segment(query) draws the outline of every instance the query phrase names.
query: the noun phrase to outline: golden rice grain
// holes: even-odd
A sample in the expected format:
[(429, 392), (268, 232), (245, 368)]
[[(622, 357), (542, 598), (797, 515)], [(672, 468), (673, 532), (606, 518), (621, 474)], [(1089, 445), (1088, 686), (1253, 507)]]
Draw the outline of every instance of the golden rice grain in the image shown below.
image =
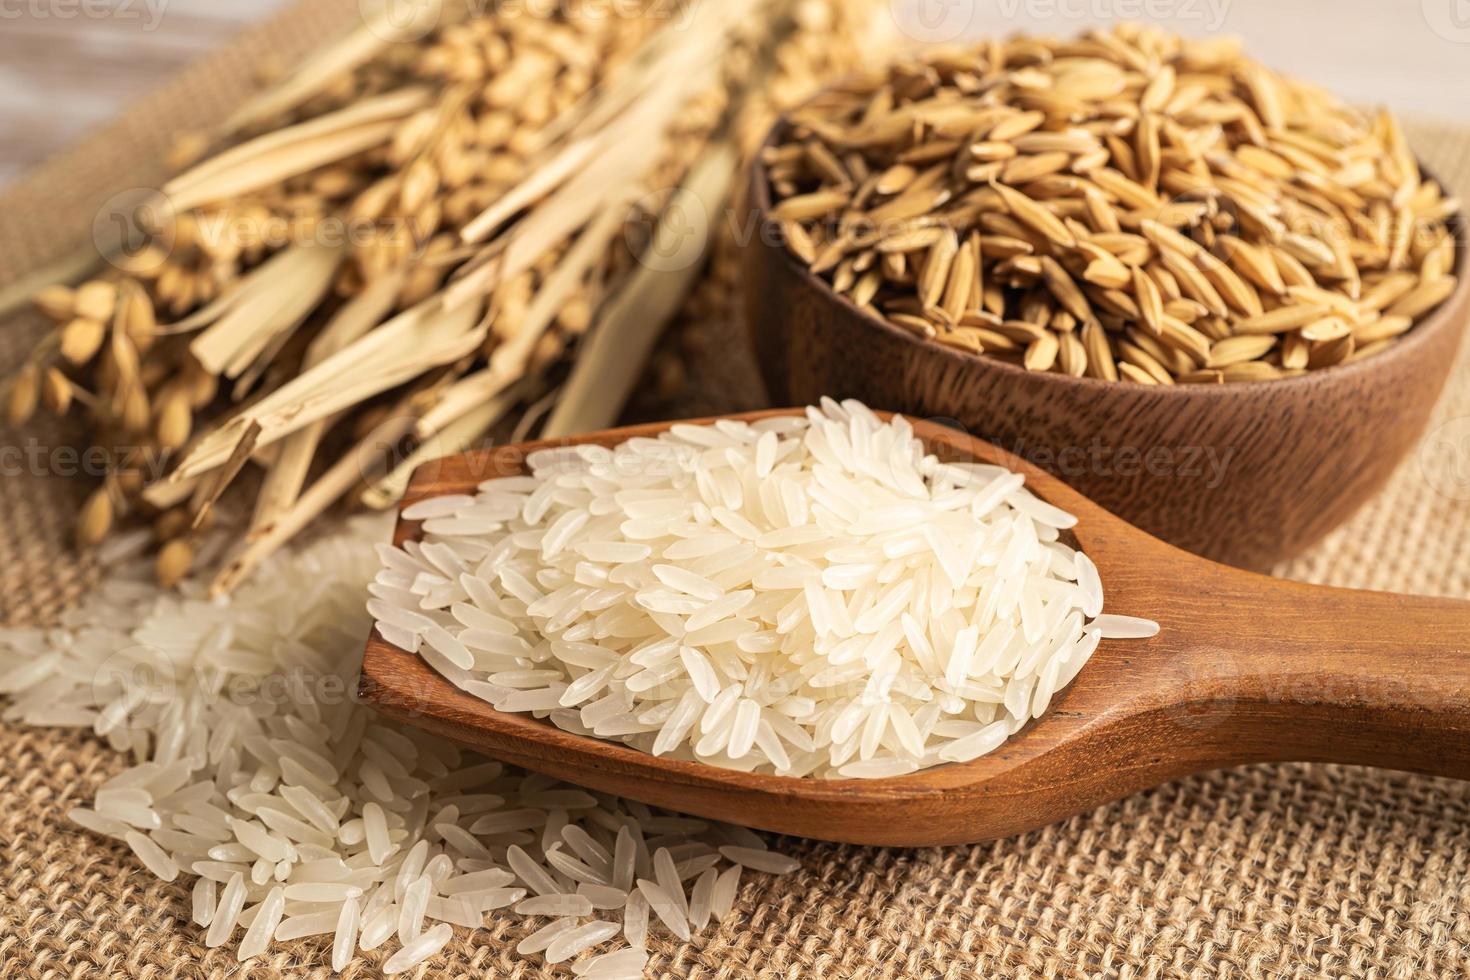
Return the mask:
[(112, 317), (117, 299), (117, 286), (113, 283), (94, 279), (78, 287), (73, 298), (73, 310), (75, 316), (88, 318), (92, 320), (105, 322)]
[(1059, 341), (1057, 335), (1051, 332), (1045, 332), (1026, 348), (1023, 363), (1028, 370), (1039, 371), (1049, 371), (1057, 361), (1059, 351)]
[(1275, 366), (1263, 361), (1253, 361), (1229, 365), (1221, 369), (1221, 374), (1225, 382), (1242, 382), (1270, 380), (1280, 377), (1281, 373)]
[(1307, 368), (1310, 362), (1311, 343), (1298, 332), (1293, 332), (1285, 335), (1281, 341), (1281, 367), (1292, 370), (1298, 370)]
[(1135, 266), (1132, 271), (1132, 280), (1134, 291), (1130, 298), (1136, 303), (1137, 315), (1143, 325), (1157, 336), (1163, 332), (1163, 299), (1157, 284), (1142, 268)]
[(1149, 372), (1138, 367), (1132, 363), (1126, 362), (1118, 362), (1117, 367), (1118, 374), (1120, 379), (1131, 381), (1139, 384), (1154, 385), (1160, 384), (1157, 378)]
[(156, 578), (164, 588), (170, 588), (179, 583), (188, 573), (194, 561), (194, 548), (190, 541), (184, 538), (176, 538), (163, 545), (158, 554), (155, 565)]
[(1372, 356), (1392, 345), (1392, 339), (1386, 338), (1356, 348), (1348, 358), (1349, 362)]
[(1120, 368), (1125, 364), (1141, 369), (1149, 375), (1159, 384), (1172, 384), (1172, 375), (1159, 358), (1136, 342), (1123, 341), (1118, 345), (1121, 355)]
[(1331, 311), (1327, 305), (1302, 303), (1304, 304), (1284, 306), (1240, 321), (1234, 326), (1238, 334), (1275, 334), (1298, 329), (1325, 316)]
[(1335, 316), (1328, 316), (1303, 326), (1300, 331), (1300, 336), (1305, 340), (1316, 343), (1338, 340), (1353, 333), (1352, 329), (1342, 318)]
[(1329, 341), (1311, 344), (1307, 368), (1318, 369), (1344, 363), (1351, 357), (1355, 350), (1355, 340), (1350, 333)]
[(1389, 306), (1385, 312), (1387, 316), (1419, 317), (1446, 299), (1454, 289), (1456, 284), (1454, 277), (1448, 276), (1428, 282), (1422, 283)]
[(1085, 345), (1075, 332), (1069, 332), (1059, 335), (1059, 364), (1062, 372), (1074, 377), (1082, 377), (1087, 373), (1088, 359)]
[(1037, 232), (1052, 244), (1071, 249), (1075, 244), (1075, 238), (1062, 222), (1044, 206), (1021, 193), (1003, 184), (992, 184), (1011, 215), (1024, 225)]
[(940, 236), (932, 245), (924, 262), (923, 271), (919, 285), (919, 297), (924, 308), (931, 308), (939, 306), (948, 282), (951, 266), (959, 250), (959, 240), (953, 229), (945, 227)]
[(1412, 318), (1407, 316), (1385, 316), (1357, 326), (1353, 328), (1354, 337), (1359, 345), (1358, 352), (1369, 346), (1398, 337), (1409, 329), (1413, 324)]
[(73, 365), (82, 365), (91, 361), (101, 348), (106, 334), (106, 328), (100, 320), (84, 317), (77, 317), (60, 329), (60, 354)]
[(111, 528), (113, 520), (113, 507), (108, 488), (104, 486), (94, 491), (87, 499), (81, 509), (76, 527), (76, 534), (78, 545), (84, 548), (93, 546), (102, 540)]
[(188, 441), (192, 426), (192, 413), (187, 393), (181, 389), (174, 388), (170, 390), (161, 400), (157, 410), (157, 420), (155, 424), (155, 437), (161, 448), (168, 450), (178, 449)]
[[(1279, 75), (1245, 57), (1232, 43), (1193, 41), (1134, 24), (1063, 40), (1019, 36), (903, 62), (830, 91), (795, 116), (783, 142), (765, 151), (779, 216), (808, 230), (808, 243), (787, 235), (793, 252), (848, 294), (858, 288), (856, 250), (877, 251), (875, 277), (862, 280), (862, 298), (901, 326), (954, 346), (1015, 360), (996, 340), (1017, 346), (1028, 369), (1151, 383), (1216, 383), (1288, 377), (1358, 358), (1401, 335), (1454, 292), (1457, 243), (1444, 224), (1459, 204), (1421, 175), (1397, 125), (1385, 112), (1369, 119), (1319, 89)], [(992, 337), (955, 338), (950, 329), (980, 310), (997, 321), (973, 326)]]
[(64, 321), (76, 316), (75, 294), (72, 289), (64, 285), (54, 285), (43, 289), (32, 297), (32, 302), (38, 311), (54, 321)]
[(1220, 368), (1230, 365), (1260, 359), (1276, 346), (1277, 340), (1274, 335), (1243, 335), (1229, 337), (1219, 340), (1211, 346), (1206, 365), (1209, 368)]
[(1081, 338), (1087, 353), (1087, 374), (1092, 377), (1112, 381), (1118, 380), (1118, 369), (1110, 348), (1105, 331), (1099, 323), (1084, 324), (1081, 334)]
[(45, 373), (42, 388), (42, 399), (48, 411), (58, 415), (64, 415), (71, 405), (74, 394), (74, 386), (64, 373), (54, 367), (48, 367)]
[(775, 207), (775, 216), (782, 221), (802, 221), (827, 216), (844, 207), (851, 199), (850, 193), (834, 190), (827, 190), (789, 198), (781, 202)]
[(952, 347), (976, 354), (984, 353), (985, 347), (976, 334), (972, 331), (946, 331), (936, 335), (934, 339), (943, 345)]
[(1159, 339), (1163, 343), (1187, 355), (1194, 361), (1196, 366), (1202, 366), (1210, 359), (1211, 347), (1209, 338), (1182, 321), (1166, 315), (1163, 321), (1163, 331)]
[(33, 417), (39, 403), (41, 382), (37, 368), (33, 365), (28, 365), (11, 378), (7, 402), (7, 420), (11, 427), (21, 427)]

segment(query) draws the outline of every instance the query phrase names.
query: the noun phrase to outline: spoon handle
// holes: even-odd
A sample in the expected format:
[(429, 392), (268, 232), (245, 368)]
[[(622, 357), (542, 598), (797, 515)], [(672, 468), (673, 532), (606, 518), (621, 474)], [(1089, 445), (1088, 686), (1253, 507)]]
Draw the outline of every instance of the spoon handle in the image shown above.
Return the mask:
[(1187, 667), (1175, 674), (1184, 695), (1179, 723), (1194, 727), (1201, 750), (1215, 749), (1235, 761), (1299, 760), (1362, 764), (1470, 779), (1470, 602), (1306, 585), (1221, 568), (1213, 588), (1202, 590), (1199, 617), (1212, 625), (1183, 660), (1198, 667), (1194, 678)]

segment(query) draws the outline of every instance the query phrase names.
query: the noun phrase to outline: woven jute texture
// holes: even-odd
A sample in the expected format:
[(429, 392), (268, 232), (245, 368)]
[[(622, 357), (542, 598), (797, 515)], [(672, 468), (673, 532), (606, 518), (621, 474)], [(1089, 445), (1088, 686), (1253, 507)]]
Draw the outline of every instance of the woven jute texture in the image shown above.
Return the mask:
[[(785, 839), (780, 847), (802, 858), (804, 870), (780, 881), (751, 877), (734, 917), (689, 944), (655, 942), (651, 973), (687, 977), (877, 978), (1055, 976), (1339, 976), (1399, 978), (1470, 975), (1470, 787), (1448, 781), (1347, 767), (1282, 765), (1250, 767), (1184, 780), (1018, 838), (980, 846), (910, 851), (867, 849)], [(5, 861), (0, 902), (0, 978), (327, 977), (325, 945), (307, 940), (241, 968), (230, 953), (206, 950), (188, 917), (187, 886), (155, 882), (122, 847), (70, 827), (62, 815), (123, 764), (93, 738), (0, 726), (0, 845)], [(43, 167), (0, 198), (0, 276), (13, 280), (86, 244), (96, 210), (113, 192), (158, 181), (157, 162), (172, 130), (208, 125), (249, 89), (251, 69), (267, 54), (288, 59), (356, 16), (351, 0), (309, 0), (195, 67), (105, 131)], [(1470, 362), (1463, 355), (1424, 451), (1409, 460), (1380, 498), (1312, 553), (1280, 571), (1283, 575), (1343, 585), (1458, 596), (1470, 595), (1470, 479), (1440, 465), (1445, 446), (1470, 444)], [(70, 521), (87, 483), (68, 476), (67, 432), (46, 427), (1, 435), (0, 621), (43, 622), (81, 594), (96, 573), (66, 550)], [(535, 977), (548, 972), (510, 952), (525, 928), (507, 918), (457, 941), (421, 973), (426, 976)], [(731, 353), (745, 349), (729, 330), (695, 363), (687, 413), (747, 407), (757, 398), (752, 367)], [(1412, 134), (1421, 153), (1459, 188), (1470, 188), (1470, 131), (1419, 125)], [(20, 315), (0, 327), (0, 369), (12, 369), (38, 325)], [(377, 956), (348, 970), (353, 978), (377, 975)]]

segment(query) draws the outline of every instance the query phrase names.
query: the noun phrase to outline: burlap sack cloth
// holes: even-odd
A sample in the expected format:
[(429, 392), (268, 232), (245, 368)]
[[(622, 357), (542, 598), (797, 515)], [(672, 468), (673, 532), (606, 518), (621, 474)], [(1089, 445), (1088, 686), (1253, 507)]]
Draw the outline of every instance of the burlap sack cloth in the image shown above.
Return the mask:
[[(980, 846), (910, 851), (866, 849), (784, 839), (782, 848), (803, 858), (804, 870), (783, 880), (749, 877), (736, 915), (687, 944), (656, 940), (650, 972), (693, 977), (877, 978), (1043, 976), (1445, 976), (1470, 974), (1470, 785), (1342, 766), (1256, 766), (1185, 780), (1016, 839)], [(91, 738), (0, 725), (0, 840), (5, 862), (0, 918), (0, 978), (328, 976), (326, 943), (302, 941), (241, 968), (231, 952), (206, 950), (188, 916), (187, 885), (157, 883), (121, 846), (73, 828), (62, 813), (83, 802), (120, 761)], [(104, 131), (38, 169), (0, 199), (0, 280), (12, 280), (84, 244), (99, 205), (120, 188), (157, 185), (159, 159), (174, 129), (206, 126), (249, 89), (251, 69), (267, 54), (289, 59), (342, 26), (357, 10), (351, 0), (310, 0), (201, 63)], [(1470, 484), (1426, 480), (1420, 461), (1411, 458), (1379, 500), (1284, 574), (1347, 586), (1470, 596)], [(82, 593), (91, 573), (64, 546), (85, 482), (6, 469), (0, 489), (0, 622), (44, 621)], [(506, 916), (454, 944), (421, 972), (428, 976), (536, 977), (551, 972), (510, 952), (525, 928)], [(733, 336), (721, 356), (697, 368), (690, 412), (747, 407), (753, 398), (751, 367), (728, 356), (744, 349)], [(1458, 188), (1470, 188), (1470, 131), (1420, 126), (1413, 133), (1418, 150)], [(1470, 357), (1463, 357), (1438, 418), (1442, 433), (1470, 436)], [(34, 336), (35, 323), (18, 316), (0, 329), (0, 369), (9, 372)], [(0, 446), (65, 446), (65, 432), (43, 429), (0, 435)], [(348, 970), (348, 976), (376, 976), (382, 950)]]

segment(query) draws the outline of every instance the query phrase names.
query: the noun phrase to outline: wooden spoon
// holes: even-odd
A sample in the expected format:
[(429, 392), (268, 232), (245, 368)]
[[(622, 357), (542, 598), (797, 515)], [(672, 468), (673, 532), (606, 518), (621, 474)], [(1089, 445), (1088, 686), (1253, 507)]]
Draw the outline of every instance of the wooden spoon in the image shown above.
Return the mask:
[[(936, 424), (918, 422), (914, 431), (942, 459), (997, 463), (1023, 473), (1035, 494), (1079, 517), (1075, 540), (1097, 565), (1106, 590), (1106, 612), (1155, 619), (1162, 629), (1152, 640), (1104, 641), (1070, 688), (1056, 696), (1049, 711), (988, 756), (893, 778), (837, 781), (748, 774), (693, 762), (662, 759), (617, 743), (567, 733), (528, 715), (504, 713), (454, 687), (418, 658), (372, 634), (366, 650), (359, 693), (379, 711), (527, 769), (670, 809), (790, 834), (862, 844), (918, 846), (980, 841), (1021, 833), (1183, 775), (1251, 762), (1300, 760), (1363, 764), (1470, 779), (1470, 602), (1301, 585), (1212, 563), (1159, 541), (1107, 513), (1053, 477), (992, 445)], [(447, 458), (417, 471), (404, 502), (469, 491), (486, 478), (522, 473), (527, 452), (550, 445), (592, 443), (608, 446), (668, 429), (668, 422), (596, 433), (561, 441), (500, 447)], [(396, 543), (418, 536), (418, 522), (399, 520)], [(731, 416), (750, 421), (795, 410)]]

